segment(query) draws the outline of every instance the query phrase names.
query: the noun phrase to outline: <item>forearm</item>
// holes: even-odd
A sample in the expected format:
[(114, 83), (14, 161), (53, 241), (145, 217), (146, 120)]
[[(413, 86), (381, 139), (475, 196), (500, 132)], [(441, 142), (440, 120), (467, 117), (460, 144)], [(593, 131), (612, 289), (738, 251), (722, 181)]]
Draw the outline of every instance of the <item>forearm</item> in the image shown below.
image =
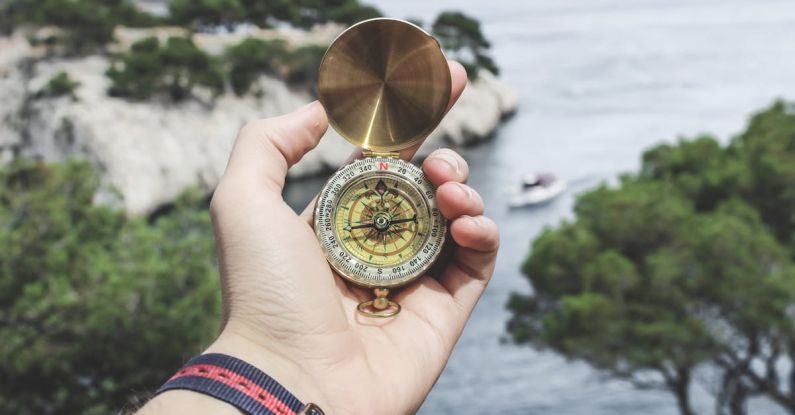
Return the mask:
[[(311, 401), (323, 407), (323, 396), (303, 370), (293, 363), (261, 347), (248, 339), (243, 335), (226, 330), (205, 352), (225, 354), (241, 359), (265, 372), (276, 380), (304, 403)], [(185, 390), (170, 390), (157, 395), (138, 411), (136, 415), (157, 415), (179, 413), (225, 415), (240, 415), (241, 411), (233, 406), (215, 398), (196, 392)]]

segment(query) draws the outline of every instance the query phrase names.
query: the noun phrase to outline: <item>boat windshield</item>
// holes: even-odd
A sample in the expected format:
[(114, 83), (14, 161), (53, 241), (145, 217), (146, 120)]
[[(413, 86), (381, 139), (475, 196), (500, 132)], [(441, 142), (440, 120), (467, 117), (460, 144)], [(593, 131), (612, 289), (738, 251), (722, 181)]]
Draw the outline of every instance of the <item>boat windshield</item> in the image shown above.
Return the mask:
[(523, 189), (527, 189), (535, 187), (547, 187), (551, 185), (556, 179), (554, 175), (548, 174), (542, 174), (536, 175), (532, 174), (524, 177), (522, 183)]

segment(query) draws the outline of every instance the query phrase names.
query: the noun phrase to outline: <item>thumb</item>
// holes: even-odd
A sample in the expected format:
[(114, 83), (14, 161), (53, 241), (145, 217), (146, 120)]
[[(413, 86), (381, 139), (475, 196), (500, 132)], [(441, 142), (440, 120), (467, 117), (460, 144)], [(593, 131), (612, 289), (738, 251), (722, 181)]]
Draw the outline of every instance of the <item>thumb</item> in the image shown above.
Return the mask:
[(224, 174), (224, 180), (233, 180), (239, 183), (246, 182), (255, 188), (265, 186), (275, 192), (281, 193), (284, 183), (287, 170), (301, 159), (305, 154), (316, 146), (328, 127), (328, 121), (322, 105), (316, 100), (289, 114), (271, 118), (255, 120), (248, 123), (241, 129), (237, 138)]

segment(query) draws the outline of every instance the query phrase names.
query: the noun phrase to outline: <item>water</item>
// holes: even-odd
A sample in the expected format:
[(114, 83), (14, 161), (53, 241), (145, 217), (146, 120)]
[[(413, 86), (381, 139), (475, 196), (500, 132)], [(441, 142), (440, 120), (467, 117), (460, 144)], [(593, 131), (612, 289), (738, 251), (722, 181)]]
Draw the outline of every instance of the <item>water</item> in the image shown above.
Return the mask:
[[(471, 166), (471, 184), (485, 197), (488, 213), (500, 226), (503, 241), (494, 278), (477, 308), (441, 378), (423, 406), (420, 414), (536, 414), (581, 415), (621, 414), (676, 415), (674, 399), (662, 391), (637, 391), (624, 382), (606, 380), (583, 363), (567, 362), (555, 354), (502, 342), (508, 314), (503, 307), (511, 291), (530, 292), (529, 286), (518, 270), (533, 238), (544, 228), (570, 217), (575, 194), (638, 168), (641, 151), (654, 144), (704, 132), (715, 133), (723, 142), (743, 128), (748, 115), (780, 97), (795, 98), (795, 2), (760, 0), (723, 1), (631, 0), (499, 1), (451, 0), (372, 1), (390, 17), (418, 17), (428, 24), (440, 10), (457, 9), (478, 17), (494, 46), (493, 53), (503, 72), (501, 77), (521, 94), (519, 113), (502, 127), (492, 142), (461, 151)], [(551, 171), (573, 183), (569, 192), (551, 204), (540, 208), (508, 211), (504, 189), (524, 172)], [(291, 184), (286, 194), (294, 207), (304, 203), (322, 186), (322, 179)], [(697, 413), (713, 413), (711, 395), (698, 385), (693, 390)], [(765, 401), (753, 401), (752, 414), (784, 413)]]

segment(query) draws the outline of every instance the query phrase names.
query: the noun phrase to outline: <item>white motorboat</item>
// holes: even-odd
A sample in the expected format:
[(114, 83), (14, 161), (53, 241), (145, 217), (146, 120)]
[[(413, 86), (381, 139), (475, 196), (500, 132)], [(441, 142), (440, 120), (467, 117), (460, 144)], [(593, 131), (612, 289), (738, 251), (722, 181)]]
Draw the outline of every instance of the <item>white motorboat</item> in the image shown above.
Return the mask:
[(513, 193), (509, 201), (509, 206), (513, 208), (543, 204), (556, 198), (566, 190), (567, 186), (565, 181), (551, 174), (528, 174), (523, 177), (520, 185)]

